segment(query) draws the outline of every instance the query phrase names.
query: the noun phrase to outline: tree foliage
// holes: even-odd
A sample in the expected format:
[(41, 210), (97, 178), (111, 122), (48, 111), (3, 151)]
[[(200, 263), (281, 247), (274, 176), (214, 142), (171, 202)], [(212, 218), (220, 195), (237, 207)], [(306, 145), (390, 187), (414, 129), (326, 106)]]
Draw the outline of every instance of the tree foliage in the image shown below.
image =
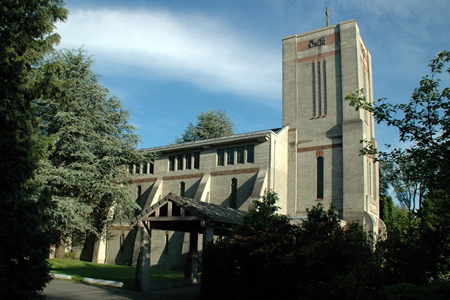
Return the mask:
[(225, 299), (281, 299), (285, 297), (301, 299), (366, 299), (374, 292), (376, 281), (371, 279), (376, 270), (373, 252), (373, 244), (360, 225), (354, 223), (344, 226), (332, 208), (326, 211), (319, 205), (308, 211), (308, 218), (299, 225), (292, 225), (287, 217), (276, 214), (277, 209), (274, 205), (277, 198), (273, 192), (269, 192), (255, 206), (244, 219), (244, 223), (229, 237), (208, 246), (203, 253), (209, 265), (204, 265), (205, 290), (211, 297)]
[(387, 188), (391, 188), (401, 206), (406, 208), (414, 213), (418, 208), (422, 207), (422, 203), (424, 198), (425, 190), (423, 179), (418, 179), (416, 175), (411, 178), (411, 169), (414, 168), (414, 162), (404, 157), (404, 155), (400, 155), (398, 161), (380, 161), (380, 182), (385, 184)]
[(365, 109), (373, 113), (375, 119), (378, 123), (383, 122), (396, 128), (399, 132), (399, 141), (408, 142), (409, 147), (404, 149), (398, 148), (389, 148), (389, 151), (379, 152), (369, 141), (362, 153), (377, 155), (379, 160), (392, 162), (402, 167), (402, 174), (409, 183), (418, 183), (423, 184), (424, 194), (430, 195), (443, 190), (449, 196), (450, 188), (450, 169), (448, 164), (450, 157), (450, 87), (439, 89), (440, 81), (439, 75), (443, 72), (450, 74), (450, 68), (444, 70), (444, 65), (450, 61), (450, 52), (443, 51), (430, 61), (430, 75), (423, 77), (418, 88), (415, 88), (410, 100), (405, 103), (392, 104), (382, 97), (377, 104), (366, 101), (363, 90), (346, 97), (356, 109)]
[(146, 163), (154, 157), (151, 153), (140, 152), (136, 150), (139, 138), (134, 132), (135, 128), (128, 123), (129, 113), (122, 108), (120, 100), (110, 95), (108, 90), (98, 83), (98, 77), (92, 70), (93, 60), (81, 49), (76, 50), (62, 50), (45, 59), (40, 68), (44, 78), (42, 82), (45, 92), (34, 104), (36, 114), (42, 121), (40, 128), (40, 135), (55, 139), (48, 160), (38, 174), (44, 185), (50, 189), (52, 204), (48, 208), (52, 218), (52, 228), (58, 237), (64, 237), (76, 230), (83, 231), (89, 230), (98, 234), (102, 233), (111, 222), (131, 217), (138, 208), (134, 198), (134, 193), (125, 185), (131, 177), (124, 166), (134, 163)]
[(445, 64), (450, 61), (450, 52), (443, 51), (430, 61), (430, 75), (422, 78), (419, 87), (415, 88), (410, 100), (405, 103), (392, 104), (381, 98), (377, 104), (366, 101), (363, 90), (346, 97), (356, 109), (365, 109), (373, 113), (375, 119), (378, 123), (383, 122), (398, 129), (400, 141), (407, 143), (408, 147), (404, 149), (388, 147), (388, 151), (380, 152), (367, 142), (362, 154), (376, 155), (379, 161), (384, 162), (389, 184), (394, 190), (399, 200), (407, 210), (397, 209), (387, 222), (388, 230), (387, 239), (377, 244), (377, 251), (383, 262), (383, 273), (387, 282), (397, 284), (408, 283), (422, 285), (447, 277), (450, 270), (450, 171), (449, 165), (450, 151), (450, 87), (440, 88), (440, 76), (442, 72), (450, 74), (450, 68), (444, 69)]
[(180, 143), (190, 142), (220, 137), (229, 136), (234, 134), (234, 123), (230, 120), (225, 111), (217, 110), (211, 110), (207, 111), (202, 111), (197, 117), (197, 124), (189, 123), (182, 136), (176, 138), (175, 143), (179, 144)]
[(35, 180), (34, 173), (48, 153), (47, 150), (52, 141), (40, 138), (37, 131), (38, 119), (32, 118), (32, 104), (34, 99), (40, 97), (42, 90), (36, 87), (41, 77), (36, 65), (41, 58), (52, 50), (55, 43), (59, 42), (59, 36), (52, 33), (56, 21), (63, 21), (68, 17), (62, 1), (56, 0), (32, 0), (26, 1), (2, 0), (0, 7), (0, 148), (2, 160), (0, 164), (0, 241), (0, 293), (3, 299), (31, 299), (39, 297), (39, 292), (49, 280), (47, 260), (50, 241), (46, 225), (48, 218), (45, 212), (47, 198), (36, 192), (40, 187), (39, 181)]

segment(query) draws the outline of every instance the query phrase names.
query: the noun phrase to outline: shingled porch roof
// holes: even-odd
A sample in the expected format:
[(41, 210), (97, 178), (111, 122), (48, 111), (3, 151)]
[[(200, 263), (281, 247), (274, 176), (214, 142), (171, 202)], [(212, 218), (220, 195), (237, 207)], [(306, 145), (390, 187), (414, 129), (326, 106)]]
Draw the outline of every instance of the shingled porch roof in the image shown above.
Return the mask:
[(148, 208), (144, 208), (140, 214), (136, 216), (134, 225), (141, 221), (145, 223), (150, 221), (150, 227), (153, 229), (170, 230), (174, 231), (202, 233), (204, 228), (208, 226), (214, 228), (214, 235), (224, 235), (232, 227), (242, 223), (242, 217), (246, 212), (231, 208), (204, 202), (190, 198), (178, 196), (170, 192), (167, 196)]

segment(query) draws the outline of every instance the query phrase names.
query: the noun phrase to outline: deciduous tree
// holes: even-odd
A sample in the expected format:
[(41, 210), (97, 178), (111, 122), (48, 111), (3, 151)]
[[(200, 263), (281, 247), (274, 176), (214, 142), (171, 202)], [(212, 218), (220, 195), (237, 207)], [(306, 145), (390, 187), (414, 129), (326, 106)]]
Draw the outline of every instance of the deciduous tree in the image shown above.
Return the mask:
[[(410, 100), (404, 103), (392, 104), (381, 98), (378, 103), (369, 103), (364, 96), (364, 91), (359, 91), (355, 94), (346, 97), (356, 109), (365, 109), (373, 113), (375, 119), (378, 123), (383, 122), (399, 130), (399, 141), (409, 143), (405, 149), (391, 148), (384, 152), (380, 152), (367, 142), (362, 154), (376, 155), (378, 160), (388, 162), (394, 166), (392, 170), (393, 178), (391, 184), (394, 188), (399, 187), (399, 200), (404, 202), (411, 212), (407, 213), (397, 210), (392, 220), (388, 224), (388, 239), (378, 244), (377, 251), (384, 251), (386, 277), (391, 278), (393, 282), (406, 282), (420, 284), (446, 276), (450, 271), (450, 200), (450, 87), (440, 88), (440, 74), (444, 72), (444, 76), (450, 74), (450, 68), (444, 69), (445, 64), (450, 61), (450, 52), (444, 50), (429, 62), (430, 75), (422, 78), (419, 87), (415, 88)], [(404, 195), (412, 191), (411, 196)]]
[[(440, 89), (440, 80), (439, 76), (443, 71), (450, 74), (450, 68), (444, 70), (444, 64), (450, 61), (450, 52), (443, 51), (430, 61), (430, 75), (422, 78), (418, 88), (415, 88), (410, 100), (405, 103), (392, 104), (382, 97), (377, 104), (366, 101), (363, 90), (345, 97), (357, 109), (365, 109), (373, 113), (375, 119), (378, 123), (382, 122), (399, 130), (399, 140), (410, 144), (406, 149), (391, 148), (387, 151), (381, 152), (374, 148), (370, 142), (366, 143), (363, 153), (368, 154), (375, 154), (379, 160), (392, 162), (398, 165), (403, 165), (402, 172), (409, 183), (419, 182), (423, 185), (421, 189), (429, 196), (444, 190), (446, 195), (450, 195), (450, 169), (449, 165), (450, 157), (450, 87)], [(422, 207), (420, 203), (418, 209)]]

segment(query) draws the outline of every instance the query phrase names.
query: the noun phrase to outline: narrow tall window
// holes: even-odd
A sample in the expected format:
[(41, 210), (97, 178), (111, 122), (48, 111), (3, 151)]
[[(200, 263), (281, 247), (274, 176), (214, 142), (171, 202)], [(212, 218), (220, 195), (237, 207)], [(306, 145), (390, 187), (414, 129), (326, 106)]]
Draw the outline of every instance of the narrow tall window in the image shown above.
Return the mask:
[(123, 252), (124, 250), (125, 237), (124, 230), (122, 230), (122, 234), (120, 236), (120, 251)]
[(181, 182), (180, 185), (180, 196), (183, 197), (185, 196), (185, 182)]
[(140, 197), (142, 193), (142, 187), (139, 185), (137, 188), (137, 197)]
[(372, 195), (372, 164), (371, 162), (367, 163), (369, 164), (369, 174), (368, 179), (369, 195)]
[(235, 178), (234, 177), (231, 181), (231, 186), (230, 203), (230, 207), (233, 208), (237, 208), (237, 179)]
[(177, 170), (183, 170), (183, 155), (177, 155)]
[(135, 174), (138, 174), (136, 175), (140, 174), (140, 170), (141, 168), (140, 164), (136, 164), (135, 167)]
[(227, 165), (233, 165), (234, 163), (234, 149), (232, 148), (228, 148), (227, 150), (226, 148), (227, 156)]
[(168, 254), (169, 250), (169, 232), (167, 231), (165, 231), (165, 241), (164, 254)]
[(315, 64), (313, 61), (312, 66), (312, 102), (312, 112), (313, 118), (315, 118), (317, 114), (316, 109), (316, 95), (315, 78)]
[(254, 163), (254, 146), (252, 145), (246, 147), (247, 153), (247, 163)]
[(220, 166), (224, 166), (225, 162), (225, 149), (218, 149), (217, 152), (217, 165)]
[(323, 111), (324, 109), (323, 114), (325, 117), (327, 114), (327, 89), (326, 72), (326, 60), (324, 60), (323, 63)]
[(175, 156), (169, 156), (169, 169), (170, 171), (174, 171), (175, 169)]
[(154, 172), (154, 160), (152, 160), (149, 164), (149, 174), (153, 174)]
[(237, 148), (237, 164), (242, 164), (244, 163), (244, 159), (245, 147), (243, 146), (241, 146)]
[(142, 166), (142, 174), (148, 174), (148, 163), (144, 163)]
[(318, 156), (320, 157), (317, 157), (317, 199), (319, 200), (323, 199), (324, 195), (324, 160), (322, 156)]
[(189, 153), (185, 155), (186, 169), (191, 169), (192, 167), (192, 158), (191, 160), (192, 155), (193, 154)]
[(194, 153), (193, 152), (194, 163), (194, 167), (195, 169), (199, 169), (200, 167), (200, 153), (198, 152)]
[(321, 85), (321, 66), (320, 62), (321, 61), (317, 62), (317, 66), (318, 90), (318, 116), (321, 117), (322, 115), (322, 102)]

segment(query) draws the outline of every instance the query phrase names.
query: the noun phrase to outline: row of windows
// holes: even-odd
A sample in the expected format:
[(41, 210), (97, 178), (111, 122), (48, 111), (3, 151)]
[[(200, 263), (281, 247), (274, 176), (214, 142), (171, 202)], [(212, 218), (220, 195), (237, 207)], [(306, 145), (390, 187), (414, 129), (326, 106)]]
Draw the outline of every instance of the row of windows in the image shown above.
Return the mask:
[[(250, 163), (254, 163), (254, 145), (243, 146), (220, 149), (217, 150), (217, 165), (220, 166)], [(192, 153), (188, 153), (169, 156), (169, 171), (173, 171), (197, 169), (200, 169), (200, 152), (196, 152)], [(143, 165), (133, 164), (128, 167), (130, 174), (154, 174), (154, 166), (153, 162), (151, 162)]]
[[(238, 179), (234, 178), (231, 180), (230, 191), (230, 207), (233, 208), (237, 208), (237, 180)], [(180, 182), (179, 187), (179, 195), (183, 197), (185, 196), (186, 190), (186, 186), (185, 182)], [(137, 197), (139, 198), (142, 194), (142, 186), (138, 185), (140, 186), (137, 186)]]
[(254, 147), (252, 144), (247, 146), (242, 146), (230, 148), (218, 149), (217, 152), (217, 165), (220, 166), (239, 164), (250, 163), (254, 163)]
[(139, 164), (132, 164), (128, 166), (128, 170), (130, 174), (137, 174), (135, 175), (142, 174), (154, 174), (154, 166), (153, 162), (149, 162), (149, 163), (141, 165)]
[(194, 169), (199, 169), (200, 167), (200, 152), (197, 152), (193, 153), (181, 154), (177, 155), (169, 156), (169, 171), (187, 170)]

